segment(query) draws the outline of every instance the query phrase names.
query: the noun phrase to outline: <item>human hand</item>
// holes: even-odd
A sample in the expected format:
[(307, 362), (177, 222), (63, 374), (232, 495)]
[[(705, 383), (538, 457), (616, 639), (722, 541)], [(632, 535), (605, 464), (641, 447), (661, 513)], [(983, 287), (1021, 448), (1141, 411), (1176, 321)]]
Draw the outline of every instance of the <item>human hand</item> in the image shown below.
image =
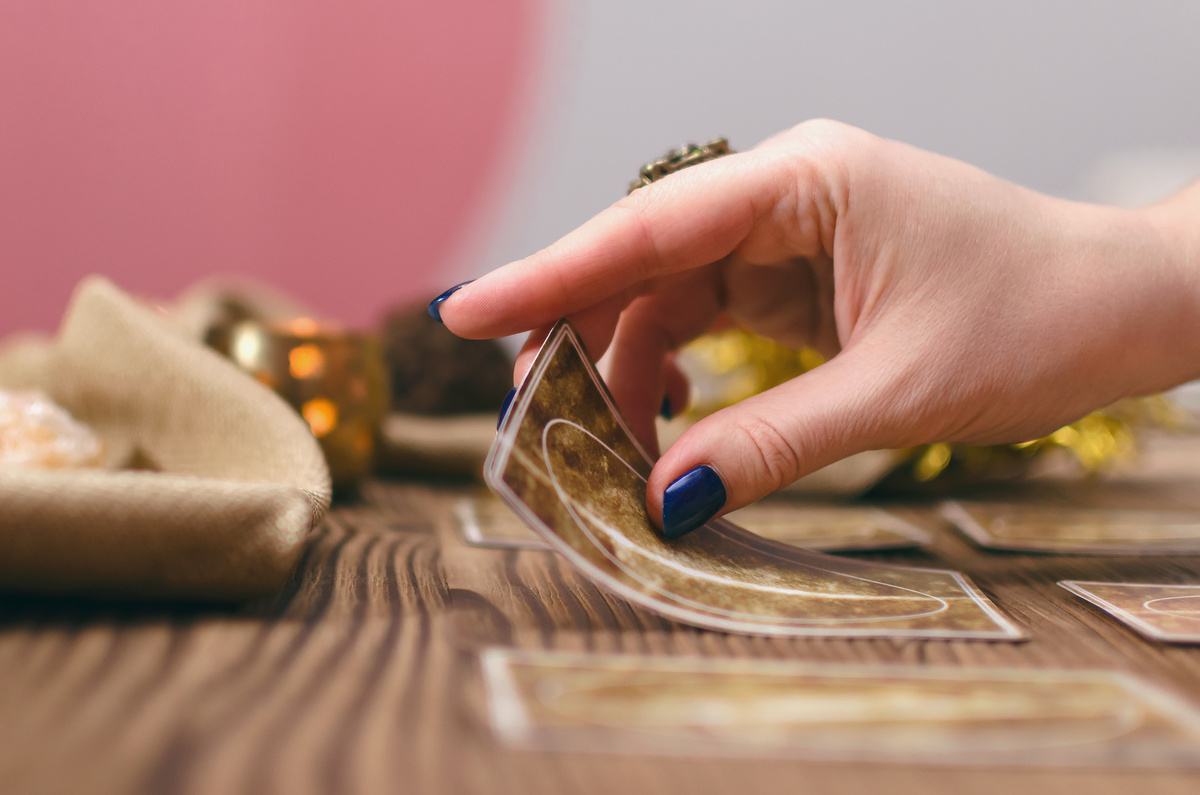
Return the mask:
[(683, 170), (630, 195), (548, 248), (474, 281), (438, 303), (443, 322), (461, 337), (484, 338), (533, 331), (516, 363), (516, 381), (523, 379), (543, 339), (559, 316), (569, 316), (593, 357), (606, 354), (607, 384), (642, 443), (656, 450), (654, 420), (665, 395), (677, 412), (685, 403), (687, 386), (670, 353), (718, 324), (732, 323), (792, 346), (811, 345), (831, 359), (821, 367), (695, 423), (657, 462), (647, 485), (647, 509), (673, 538), (718, 514), (737, 509), (829, 463), (863, 450), (907, 447), (931, 442), (1006, 443), (1036, 438), (1122, 397), (1163, 389), (1200, 374), (1200, 274), (1154, 215), (1056, 200), (1004, 182), (972, 167), (829, 121), (802, 124), (752, 150)]

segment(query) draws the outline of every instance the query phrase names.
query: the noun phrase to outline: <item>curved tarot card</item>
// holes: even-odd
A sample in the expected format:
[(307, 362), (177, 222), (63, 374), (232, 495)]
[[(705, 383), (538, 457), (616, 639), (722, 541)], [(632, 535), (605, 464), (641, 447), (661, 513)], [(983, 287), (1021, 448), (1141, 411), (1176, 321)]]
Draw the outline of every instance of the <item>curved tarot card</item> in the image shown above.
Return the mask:
[(544, 344), (527, 378), (517, 391), (484, 466), (485, 480), (537, 533), (594, 583), (647, 609), (694, 626), (756, 635), (886, 636), (1017, 640), (1024, 637), (963, 575), (951, 571), (909, 568), (836, 558), (760, 538), (724, 520), (716, 520), (678, 540), (666, 541), (652, 524), (644, 506), (645, 484), (653, 463), (629, 431), (571, 327), (561, 320)]
[(1165, 642), (1196, 644), (1200, 643), (1200, 585), (1183, 585), (1081, 581), (1065, 580), (1057, 584), (1102, 609), (1139, 633), (1151, 639)]

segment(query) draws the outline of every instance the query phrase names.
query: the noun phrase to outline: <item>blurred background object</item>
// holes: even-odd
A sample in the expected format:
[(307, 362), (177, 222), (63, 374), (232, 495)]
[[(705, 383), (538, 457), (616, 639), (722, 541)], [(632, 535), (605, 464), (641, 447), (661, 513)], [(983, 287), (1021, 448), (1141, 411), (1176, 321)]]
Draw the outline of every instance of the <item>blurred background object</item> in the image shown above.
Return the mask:
[(239, 320), (230, 326), (222, 342), (227, 341), (228, 348), (217, 347), (236, 364), (285, 399), (301, 415), (322, 448), (335, 489), (351, 488), (373, 471), (377, 435), (387, 413), (388, 389), (381, 344), (377, 335), (345, 331), (301, 316), (287, 321)]
[[(542, 247), (621, 196), (632, 168), (674, 145), (724, 134), (740, 150), (807, 118), (825, 116), (956, 157), (1024, 185), (1058, 195), (1124, 203), (1132, 194), (1096, 188), (1112, 159), (1130, 152), (1179, 152), (1200, 148), (1200, 67), (1195, 46), (1200, 7), (1194, 3), (1098, 4), (1077, 0), (981, 5), (935, 0), (895, 4), (872, 0), (831, 3), (755, 0), (737, 4), (672, 0), (511, 0), (376, 4), (267, 0), (181, 5), (125, 0), (63, 8), (33, 0), (11, 0), (0, 6), (0, 267), (10, 281), (0, 293), (0, 332), (55, 326), (71, 286), (85, 273), (102, 272), (135, 292), (170, 296), (209, 272), (242, 273), (277, 284), (319, 312), (353, 326), (374, 324), (387, 306), (424, 297)], [(1193, 175), (1180, 159), (1178, 181)]]
[(0, 3), (0, 270), (8, 280), (0, 294), (0, 336), (15, 329), (56, 327), (71, 290), (84, 274), (103, 273), (134, 293), (169, 297), (209, 273), (244, 274), (277, 285), (323, 314), (355, 326), (373, 324), (383, 306), (441, 291), (445, 264), (458, 260), (510, 177), (505, 170), (524, 135), (544, 25), (544, 0), (515, 0), (370, 3), (309, 0), (220, 0), (198, 3), (110, 0), (67, 7), (27, 0)]
[(495, 434), (498, 413), (512, 386), (513, 361), (502, 344), (494, 340), (470, 340), (457, 337), (431, 316), (424, 302), (393, 307), (386, 315), (383, 326), (384, 355), (391, 387), (391, 410), (380, 431), (377, 466), (382, 473), (410, 477), (479, 478)]
[[(756, 0), (736, 4), (675, 0), (569, 0), (549, 8), (560, 16), (549, 29), (561, 31), (561, 42), (543, 60), (557, 72), (542, 77), (542, 107), (511, 195), (473, 270), (456, 273), (447, 286), (545, 246), (621, 196), (633, 169), (669, 148), (721, 135), (741, 151), (810, 117), (828, 117), (969, 162), (1016, 183), (1066, 198), (1124, 201), (1120, 196), (1094, 194), (1092, 173), (1116, 152), (1200, 149), (1200, 105), (1188, 98), (1200, 95), (1200, 62), (1195, 45), (1200, 6), (1194, 3), (1126, 4), (1062, 0), (978, 4), (933, 0), (899, 3), (865, 0), (832, 3)], [(1175, 184), (1200, 175), (1200, 170), (1181, 162)], [(1137, 200), (1144, 204), (1172, 190), (1169, 186)]]
[[(1113, 151), (1100, 158), (1083, 176), (1080, 199), (1131, 209), (1146, 206), (1178, 191), (1200, 175), (1200, 130), (1194, 138), (1195, 147), (1137, 147)], [(1200, 66), (1193, 67), (1200, 72)]]
[[(211, 346), (287, 401), (302, 417), (319, 442), (338, 493), (347, 495), (376, 468), (389, 473), (411, 476), (477, 477), (495, 433), (496, 417), (511, 387), (513, 361), (498, 341), (460, 339), (431, 317), (425, 302), (395, 306), (387, 312), (381, 332), (345, 329), (336, 321), (320, 316), (288, 293), (246, 277), (205, 279), (189, 287), (171, 306), (162, 308), (188, 337)], [(13, 349), (0, 349), (0, 364), (17, 365)]]
[(391, 387), (391, 407), (393, 411), (421, 415), (448, 415), (485, 413), (492, 417), (497, 413), (513, 384), (513, 362), (501, 345), (493, 340), (469, 340), (458, 337), (429, 315), (425, 302), (412, 305), (395, 307), (387, 313), (383, 328), (384, 351)]
[[(891, 452), (891, 458), (855, 456), (824, 472), (818, 483), (809, 475), (788, 488), (812, 491), (817, 484), (822, 492), (851, 496), (873, 489), (879, 494), (946, 494), (977, 483), (1014, 479), (1069, 459), (1071, 473), (1097, 475), (1134, 460), (1142, 435), (1152, 430), (1190, 434), (1200, 430), (1199, 415), (1177, 398), (1178, 390), (1173, 393), (1130, 398), (1089, 414), (1047, 436), (1015, 444), (981, 445), (936, 443)], [(721, 409), (779, 385), (824, 363), (820, 353), (808, 348), (794, 350), (742, 329), (730, 329), (703, 336), (683, 348), (678, 360), (692, 387), (688, 408), (673, 424), (673, 439), (690, 424)], [(857, 458), (860, 466), (843, 466)]]

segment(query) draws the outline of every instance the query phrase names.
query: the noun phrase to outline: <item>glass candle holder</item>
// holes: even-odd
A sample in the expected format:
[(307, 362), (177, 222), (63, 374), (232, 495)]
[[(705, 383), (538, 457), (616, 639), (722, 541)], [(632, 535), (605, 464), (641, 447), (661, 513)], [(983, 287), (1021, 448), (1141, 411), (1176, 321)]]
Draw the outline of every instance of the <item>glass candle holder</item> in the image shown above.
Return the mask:
[(245, 320), (233, 323), (218, 348), (240, 367), (281, 396), (300, 413), (319, 442), (328, 463), (335, 488), (349, 488), (370, 474), (373, 467), (377, 438), (389, 404), (388, 387), (380, 339), (374, 335), (347, 331), (305, 317), (282, 321)]

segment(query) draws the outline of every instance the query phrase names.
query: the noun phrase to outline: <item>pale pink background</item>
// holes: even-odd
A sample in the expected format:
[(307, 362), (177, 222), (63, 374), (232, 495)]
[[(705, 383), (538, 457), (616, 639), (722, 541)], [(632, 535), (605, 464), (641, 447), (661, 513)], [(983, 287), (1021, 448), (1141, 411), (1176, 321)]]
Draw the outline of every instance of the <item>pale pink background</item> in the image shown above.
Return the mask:
[(268, 280), (344, 321), (367, 326), (390, 303), (404, 299), (427, 300), (459, 274), (446, 271), (463, 239), (487, 219), (487, 198), (496, 196), (523, 131), (536, 64), (544, 0), (428, 1), (209, 0), (195, 3), (130, 0), (75, 3), (5, 0), (0, 10), (0, 334), (24, 328), (54, 329), (74, 284), (85, 274), (102, 273), (141, 295), (167, 297), (209, 273), (242, 273)]

